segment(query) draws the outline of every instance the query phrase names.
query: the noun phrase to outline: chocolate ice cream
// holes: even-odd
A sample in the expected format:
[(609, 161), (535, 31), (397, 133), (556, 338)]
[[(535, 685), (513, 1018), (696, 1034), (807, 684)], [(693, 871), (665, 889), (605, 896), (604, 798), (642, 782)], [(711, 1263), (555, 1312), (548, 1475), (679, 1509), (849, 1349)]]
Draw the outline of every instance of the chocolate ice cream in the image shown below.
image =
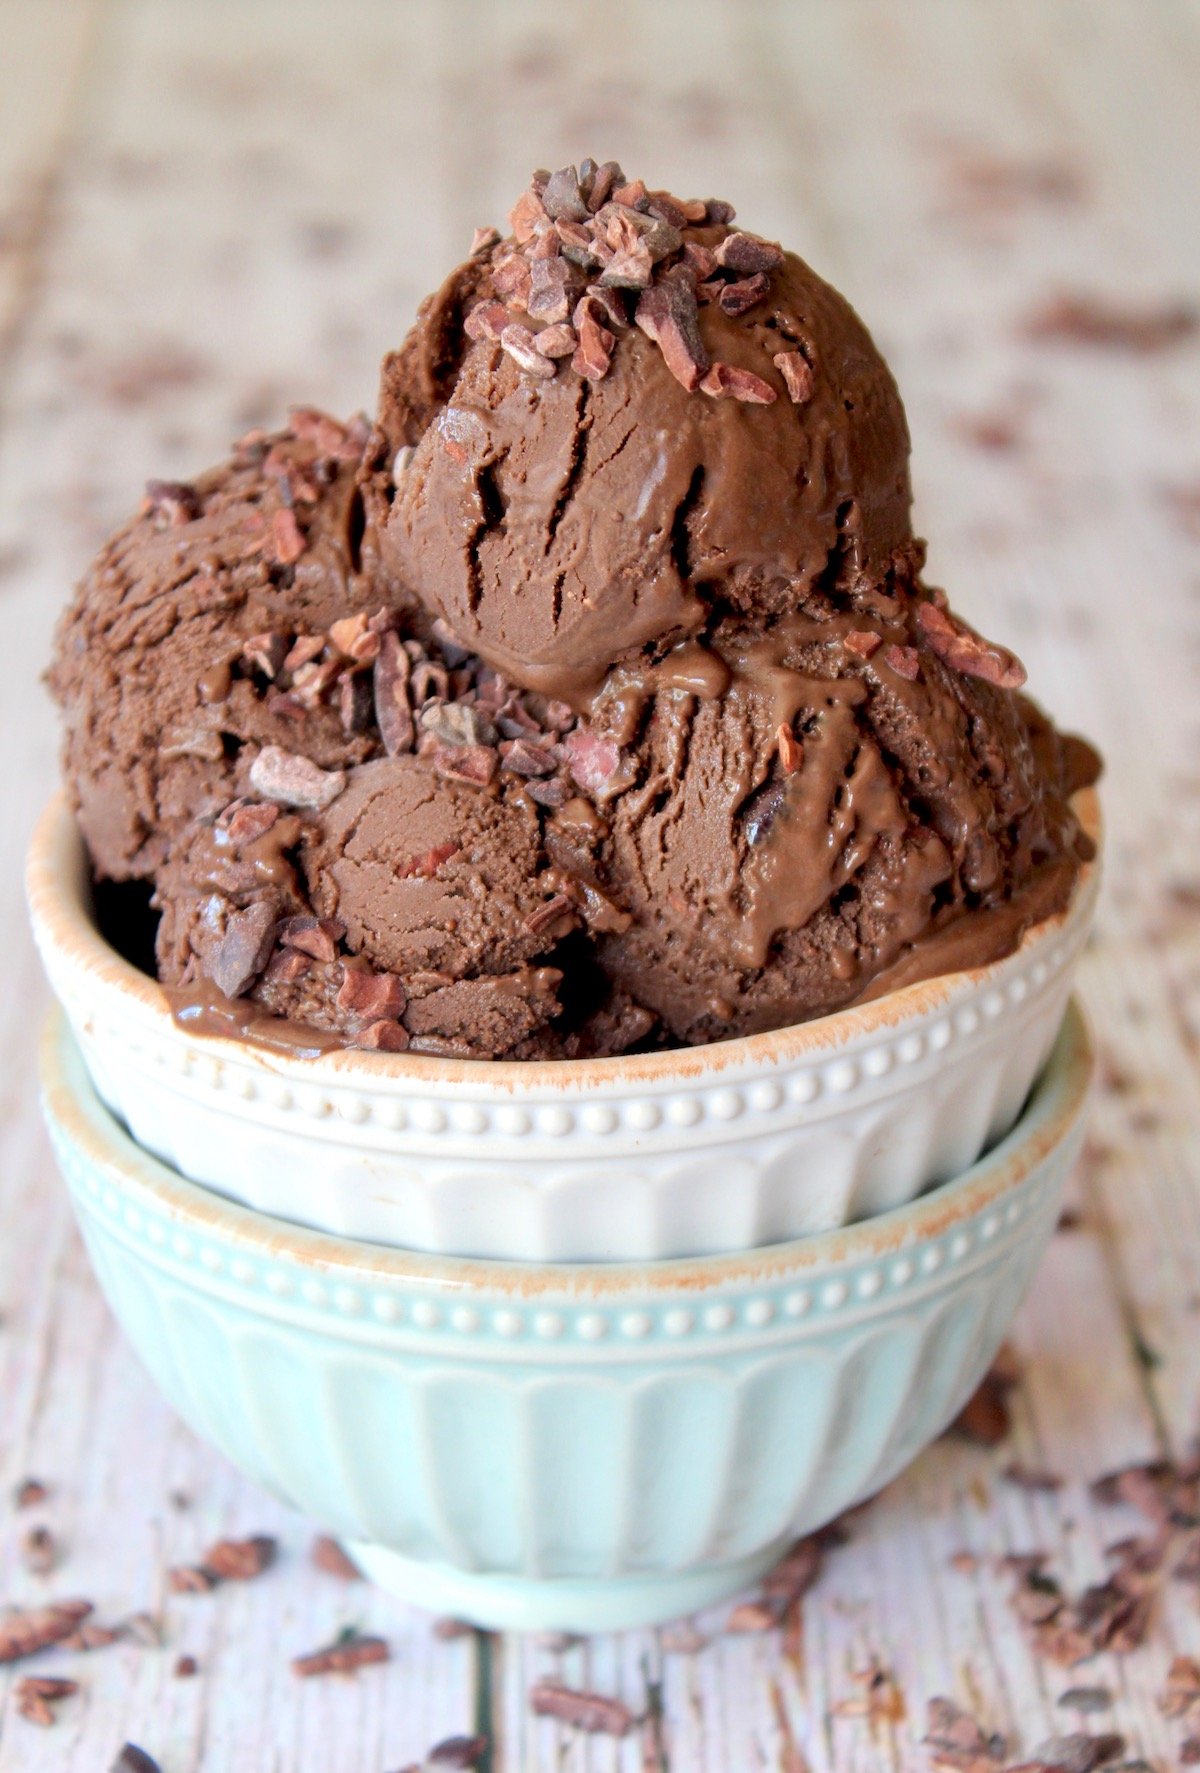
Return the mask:
[[(360, 471), (369, 433), (365, 421), (348, 427), (308, 409), (298, 409), (287, 432), (244, 438), (232, 459), (187, 483), (151, 481), (140, 511), (102, 549), (61, 622), (49, 681), (65, 712), (65, 770), (95, 867), (108, 878), (153, 877), (182, 830), (219, 812), (232, 796), (236, 760), (245, 745), (294, 747), (300, 730), (304, 754), (320, 767), (343, 766), (369, 756), (370, 744), (346, 725), (311, 650), (310, 634), (396, 597), (381, 571), (373, 533), (366, 532)], [(285, 664), (287, 690), (276, 687)]]
[[(732, 241), (746, 241), (753, 263), (775, 267), (744, 278), (711, 277), (703, 306), (686, 257), (629, 303), (624, 319), (618, 290), (582, 295), (584, 272), (563, 259), (531, 261), (562, 265), (573, 274), (571, 310), (610, 339), (605, 374), (532, 354), (553, 375), (535, 374), (488, 332), (519, 327), (495, 298), (494, 279), (525, 258), (497, 247), (484, 291), (457, 272), (437, 313), (466, 288), (474, 298), (447, 396), (417, 441), (409, 403), (393, 394), (409, 366), (404, 351), (385, 365), (381, 420), (393, 446), (417, 445), (401, 474), (382, 546), (392, 568), (463, 641), (517, 680), (583, 706), (614, 663), (700, 635), (725, 610), (763, 621), (796, 607), (815, 586), (829, 592), (863, 578), (881, 581), (910, 541), (906, 418), (889, 371), (850, 306), (797, 258), (726, 227), (698, 226), (663, 232), (709, 263)], [(658, 294), (688, 344), (672, 362), (647, 330)], [(761, 284), (771, 295), (730, 313), (721, 299)], [(697, 390), (721, 375), (716, 395)]]
[[(427, 622), (420, 640), (411, 601), (383, 570), (364, 508), (376, 471), (363, 459), (369, 428), (299, 409), (286, 432), (243, 439), (232, 460), (187, 484), (151, 483), (140, 512), (103, 550), (62, 622), (50, 681), (66, 712), (65, 768), (98, 878), (154, 883), (158, 971), (184, 1015), (210, 1026), (307, 1041), (263, 1022), (269, 1015), (366, 1046), (485, 1056), (507, 1054), (561, 1013), (559, 971), (532, 963), (583, 922), (547, 871), (541, 824), (573, 794), (558, 740), (575, 723), (571, 711), (522, 696)], [(574, 1043), (582, 1014), (612, 996), (588, 960), (576, 961)]]
[[(1015, 672), (1015, 661), (955, 626), (966, 669), (948, 664), (940, 634), (923, 623), (943, 612), (916, 587), (893, 584), (887, 594), (860, 595), (853, 609), (781, 619), (767, 636), (723, 623), (711, 641), (730, 676), (719, 698), (630, 684), (623, 672), (573, 742), (587, 745), (595, 794), (606, 796), (605, 770), (633, 778), (607, 801), (603, 830), (578, 861), (632, 917), (627, 930), (604, 937), (600, 958), (609, 977), (631, 984), (675, 1038), (693, 1043), (800, 1021), (876, 991), (906, 964), (914, 977), (988, 959), (1014, 946), (1024, 928), (1064, 903), (1080, 861), (1090, 851), (1066, 799), (1089, 771), (1031, 705), (981, 672)], [(943, 945), (953, 931), (962, 961)]]
[(889, 371), (850, 306), (794, 255), (737, 227), (729, 205), (648, 191), (613, 162), (536, 176), (513, 210), (509, 237), (485, 230), (383, 368), (378, 424), (343, 424), (302, 409), (283, 433), (244, 439), (232, 461), (187, 486), (151, 485), (141, 514), (105, 548), (64, 621), (51, 680), (67, 714), (66, 770), (99, 879), (150, 881), (159, 911), (158, 970), (185, 1016), (278, 1038), (492, 1057), (580, 1058), (653, 1043), (702, 1042), (806, 1019), (922, 976), (994, 960), (1066, 901), (1089, 846), (1069, 802), (1097, 765), (1020, 694), (1025, 674), (1011, 652), (976, 635), (920, 577), (924, 549), (911, 532), (905, 415)]
[(158, 874), (160, 974), (186, 988), (180, 1005), (219, 1027), (211, 986), (258, 1017), (264, 1012), (304, 1025), (344, 1033), (361, 1045), (465, 1055), (508, 1053), (559, 1014), (560, 971), (535, 959), (578, 924), (569, 904), (545, 883), (538, 808), (521, 793), (491, 794), (441, 773), (429, 758), (385, 755), (351, 769), (337, 798), (299, 814), (278, 810), (262, 835), (264, 804), (246, 800), (214, 825), (195, 828)]

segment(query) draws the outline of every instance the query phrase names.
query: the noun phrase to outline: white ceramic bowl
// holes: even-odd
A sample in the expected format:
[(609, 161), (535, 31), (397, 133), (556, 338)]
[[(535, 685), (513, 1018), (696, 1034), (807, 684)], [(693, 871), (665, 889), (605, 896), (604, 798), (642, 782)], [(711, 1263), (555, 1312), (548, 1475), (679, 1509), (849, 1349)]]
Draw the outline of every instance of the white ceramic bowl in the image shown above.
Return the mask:
[(316, 1233), (240, 1207), (180, 1177), (136, 1146), (97, 1099), (60, 1016), (53, 1017), (43, 1051), (43, 1101), (57, 1154), (100, 1285), (152, 1376), (183, 1417), (243, 1470), (345, 1540), (370, 1576), (420, 1605), (495, 1626), (592, 1631), (656, 1621), (714, 1602), (756, 1580), (797, 1534), (814, 1530), (889, 1481), (959, 1410), (992, 1360), (1056, 1221), (1063, 1179), (1079, 1147), (1092, 1056), (1082, 1018), (1071, 1012), (1041, 1080), (1012, 1133), (970, 1171), (916, 1202), (852, 1228), (752, 1252), (650, 1264), (495, 1263), (418, 1255)]
[[(53, 800), (30, 847), (28, 890), (35, 935), (51, 980), (101, 1096), (143, 1146), (188, 1177), (259, 1211), (334, 1234), (432, 1253), (538, 1261), (647, 1260), (743, 1250), (835, 1228), (891, 1209), (963, 1170), (1013, 1125), (1056, 1037), (1094, 905), (1099, 869), (1086, 866), (1067, 910), (1030, 931), (1017, 952), (992, 966), (911, 985), (867, 1005), (791, 1028), (702, 1047), (606, 1060), (495, 1064), (342, 1050), (311, 1060), (189, 1031), (174, 1020), (162, 989), (114, 953), (93, 926), (84, 846), (62, 797)], [(1095, 827), (1095, 801), (1080, 809)]]

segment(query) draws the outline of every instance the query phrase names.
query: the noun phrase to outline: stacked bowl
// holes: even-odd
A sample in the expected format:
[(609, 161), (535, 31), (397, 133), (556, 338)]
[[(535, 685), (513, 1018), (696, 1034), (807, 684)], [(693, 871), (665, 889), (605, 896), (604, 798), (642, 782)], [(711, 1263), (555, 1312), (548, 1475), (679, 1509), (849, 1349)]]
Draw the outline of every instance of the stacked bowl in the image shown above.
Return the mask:
[[(198, 1033), (174, 1020), (164, 992), (107, 945), (94, 924), (85, 849), (64, 801), (53, 802), (34, 837), (27, 878), (34, 929), (59, 1005), (43, 1046), (44, 1101), (52, 1137), (100, 1283), (152, 1376), (190, 1424), (260, 1482), (344, 1539), (368, 1574), (417, 1603), (491, 1626), (595, 1631), (664, 1619), (730, 1595), (772, 1565), (795, 1535), (818, 1527), (883, 1485), (953, 1418), (992, 1360), (1054, 1225), (1062, 1183), (1079, 1146), (1092, 1054), (1069, 984), (1094, 910), (1099, 868), (1084, 866), (1069, 905), (994, 965), (913, 985), (816, 1022), (703, 1047), (604, 1060), (492, 1064), (350, 1050), (305, 1057)], [(1083, 793), (1078, 810), (1095, 836), (1096, 803)]]

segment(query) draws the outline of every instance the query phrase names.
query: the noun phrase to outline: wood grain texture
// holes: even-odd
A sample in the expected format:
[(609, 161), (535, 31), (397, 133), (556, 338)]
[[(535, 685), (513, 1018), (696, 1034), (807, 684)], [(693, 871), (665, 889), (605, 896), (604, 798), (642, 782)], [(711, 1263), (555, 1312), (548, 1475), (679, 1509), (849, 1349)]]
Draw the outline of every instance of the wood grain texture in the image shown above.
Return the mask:
[[(1151, 355), (1028, 340), (1022, 324), (1058, 288), (1155, 305), (1200, 290), (1194, 183), (1200, 152), (1200, 13), (1191, 2), (864, 0), (566, 6), (237, 0), (0, 0), (0, 600), (7, 650), (0, 716), (5, 816), (0, 925), (10, 935), (0, 1031), (0, 1498), (30, 1472), (51, 1486), (47, 1503), (20, 1516), (0, 1503), (0, 1595), (9, 1602), (87, 1593), (107, 1621), (145, 1607), (164, 1616), (166, 1647), (47, 1653), (31, 1665), (84, 1683), (46, 1732), (15, 1715), (11, 1675), (0, 1681), (0, 1773), (99, 1773), (129, 1735), (173, 1773), (388, 1773), (446, 1734), (490, 1723), (494, 1773), (889, 1769), (922, 1767), (924, 1701), (949, 1693), (1027, 1750), (1076, 1723), (1054, 1701), (1074, 1680), (1107, 1685), (1131, 1751), (1173, 1764), (1180, 1735), (1154, 1704), (1172, 1653), (1200, 1651), (1195, 1598), (1173, 1588), (1143, 1650), (1068, 1675), (1033, 1658), (989, 1559), (1038, 1546), (1075, 1587), (1105, 1572), (1104, 1547), (1132, 1523), (1089, 1499), (1087, 1480), (1123, 1460), (1188, 1446), (1200, 1397), (1200, 714), (1200, 377), (1195, 343)], [(1073, 1185), (1082, 1225), (1058, 1236), (1014, 1333), (1023, 1367), (1010, 1443), (993, 1453), (944, 1441), (863, 1514), (807, 1604), (802, 1645), (719, 1634), (724, 1615), (697, 1622), (709, 1646), (683, 1654), (654, 1632), (554, 1649), (514, 1639), (438, 1641), (424, 1616), (310, 1568), (307, 1527), (235, 1475), (169, 1415), (115, 1332), (91, 1278), (36, 1118), (32, 1046), (45, 994), (23, 926), (18, 867), (25, 836), (54, 776), (54, 720), (37, 681), (57, 608), (93, 546), (135, 501), (145, 475), (187, 473), (294, 398), (348, 410), (371, 403), (377, 359), (479, 221), (500, 216), (532, 165), (612, 152), (664, 185), (735, 199), (749, 225), (786, 238), (848, 292), (889, 354), (909, 405), (920, 528), (931, 537), (931, 570), (967, 615), (1023, 652), (1034, 689), (1067, 724), (1108, 736), (1109, 882), (1084, 988), (1108, 1060), (1088, 1157)], [(529, 1718), (526, 1691), (540, 1674), (619, 1694), (638, 1710), (661, 1691), (663, 1762), (650, 1729), (618, 1745)], [(165, 1571), (223, 1534), (277, 1532), (281, 1561), (258, 1581), (198, 1597), (166, 1595)], [(394, 1659), (348, 1680), (295, 1681), (287, 1662), (350, 1623), (385, 1634)], [(872, 1658), (894, 1673), (906, 1715), (875, 1724), (852, 1708)], [(62, 1540), (62, 1569), (45, 1579), (22, 1570), (19, 1534), (41, 1520)], [(1012, 1458), (1062, 1474), (1062, 1490), (1035, 1494), (1002, 1481)], [(197, 1657), (194, 1679), (172, 1676), (180, 1652)], [(972, 1575), (950, 1567), (964, 1549), (982, 1560)]]

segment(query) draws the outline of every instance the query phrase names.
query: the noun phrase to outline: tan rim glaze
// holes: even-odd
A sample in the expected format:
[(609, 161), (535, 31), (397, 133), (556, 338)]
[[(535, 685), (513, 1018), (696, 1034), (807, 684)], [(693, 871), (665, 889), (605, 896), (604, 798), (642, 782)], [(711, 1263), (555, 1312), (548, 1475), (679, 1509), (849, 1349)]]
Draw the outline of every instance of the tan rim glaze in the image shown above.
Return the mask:
[(527, 1263), (429, 1256), (352, 1241), (298, 1227), (237, 1205), (181, 1177), (136, 1144), (97, 1098), (60, 1010), (52, 1010), (41, 1043), (41, 1080), (46, 1113), (91, 1169), (124, 1198), (136, 1197), (192, 1232), (210, 1235), (261, 1259), (286, 1259), (337, 1279), (392, 1280), (460, 1294), (478, 1290), (524, 1298), (563, 1294), (602, 1299), (643, 1292), (686, 1293), (807, 1274), (913, 1249), (985, 1211), (1021, 1186), (1073, 1129), (1083, 1109), (1093, 1069), (1093, 1047), (1083, 1015), (1073, 1001), (1048, 1068), (1014, 1130), (962, 1176), (897, 1209), (843, 1229), (729, 1255), (630, 1263)]

